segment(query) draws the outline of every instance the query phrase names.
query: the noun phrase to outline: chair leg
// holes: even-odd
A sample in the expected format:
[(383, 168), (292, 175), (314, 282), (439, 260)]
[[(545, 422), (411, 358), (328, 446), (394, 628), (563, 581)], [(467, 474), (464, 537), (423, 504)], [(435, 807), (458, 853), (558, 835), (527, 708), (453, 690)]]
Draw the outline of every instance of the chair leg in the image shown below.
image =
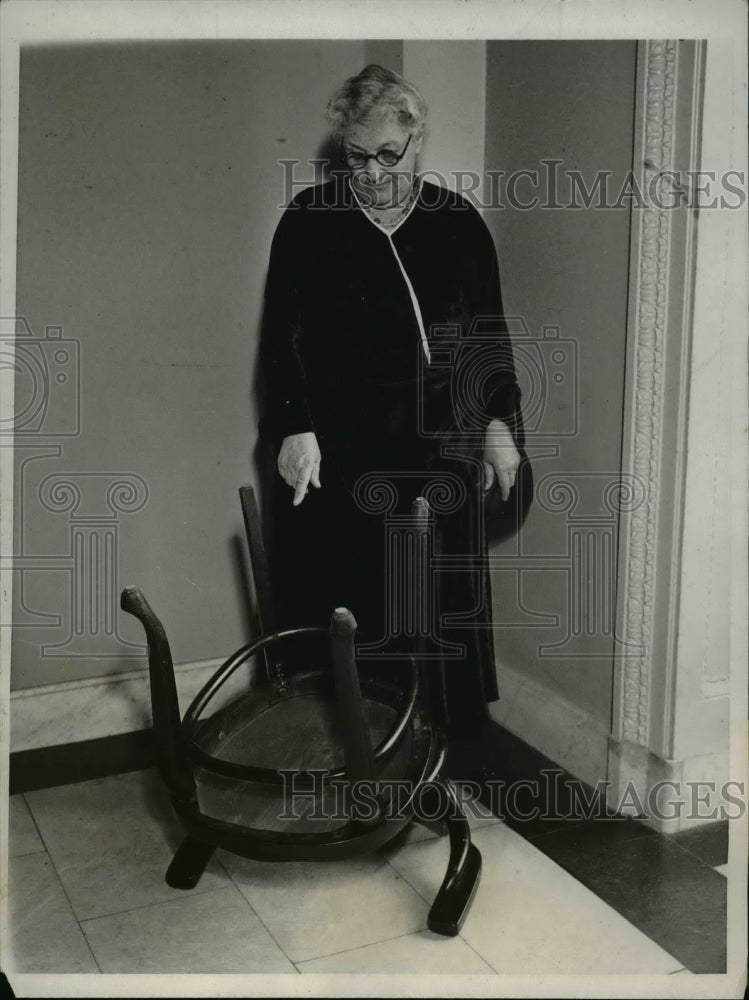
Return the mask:
[(414, 821), (434, 834), (441, 837), (447, 835), (448, 831), (446, 821), (447, 809), (446, 796), (441, 785), (432, 784), (422, 786), (419, 795), (419, 808), (414, 815)]
[(165, 877), (167, 883), (170, 887), (186, 890), (193, 889), (198, 883), (215, 850), (215, 846), (196, 840), (188, 835), (181, 843), (170, 864)]
[(121, 594), (121, 608), (140, 621), (146, 634), (148, 645), (149, 671), (154, 740), (159, 771), (172, 796), (182, 800), (189, 800), (195, 796), (196, 787), (191, 764), (185, 748), (181, 725), (179, 705), (171, 651), (163, 625), (137, 587), (130, 586), (124, 588)]
[(481, 871), (481, 855), (477, 847), (471, 843), (470, 828), (448, 779), (437, 778), (437, 782), (446, 796), (448, 807), (444, 821), (446, 825), (450, 843), (450, 853), (447, 871), (428, 914), (428, 928), (434, 932), (446, 936), (457, 936), (467, 915), (478, 885)]

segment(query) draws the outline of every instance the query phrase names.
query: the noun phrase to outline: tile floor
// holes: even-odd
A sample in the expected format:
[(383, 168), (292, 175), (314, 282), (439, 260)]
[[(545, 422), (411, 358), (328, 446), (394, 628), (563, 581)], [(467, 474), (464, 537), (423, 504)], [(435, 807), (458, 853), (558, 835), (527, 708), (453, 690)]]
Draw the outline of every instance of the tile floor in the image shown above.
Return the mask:
[(164, 874), (181, 834), (154, 770), (146, 770), (12, 796), (9, 846), (10, 972), (171, 973), (365, 972), (470, 974), (617, 973), (686, 973), (685, 965), (513, 828), (489, 815), (473, 817), (474, 839), (484, 857), (480, 888), (459, 937), (445, 939), (425, 929), (428, 906), (444, 876), (448, 843), (415, 825), (398, 846), (389, 846), (376, 855), (333, 864), (269, 865), (218, 852), (196, 889), (186, 893), (166, 886)]

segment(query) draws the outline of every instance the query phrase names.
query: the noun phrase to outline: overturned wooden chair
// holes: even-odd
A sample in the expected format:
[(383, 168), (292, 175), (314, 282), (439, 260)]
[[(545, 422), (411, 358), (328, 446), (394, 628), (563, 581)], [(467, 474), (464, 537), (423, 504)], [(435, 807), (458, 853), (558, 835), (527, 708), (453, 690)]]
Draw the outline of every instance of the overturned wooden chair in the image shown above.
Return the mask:
[[(262, 633), (260, 637), (233, 653), (204, 685), (181, 719), (170, 648), (163, 625), (136, 586), (123, 589), (120, 606), (143, 624), (148, 644), (153, 727), (158, 768), (186, 835), (166, 873), (167, 884), (189, 890), (196, 885), (216, 848), (266, 862), (337, 860), (375, 850), (397, 837), (413, 820), (449, 835), (450, 851), (447, 871), (429, 911), (428, 927), (439, 935), (454, 936), (460, 931), (478, 884), (482, 863), (456, 792), (444, 772), (446, 741), (434, 709), (425, 657), (411, 656), (407, 662), (408, 682), (401, 685), (358, 668), (355, 654), (356, 621), (348, 609), (333, 610), (329, 629), (303, 627), (278, 631), (254, 490), (244, 486), (240, 491)], [(242, 665), (256, 666), (254, 681), (222, 704), (230, 680)], [(290, 643), (302, 644), (309, 667), (291, 674), (284, 669), (284, 652)], [(421, 497), (411, 505), (416, 532), (428, 532), (429, 507)]]

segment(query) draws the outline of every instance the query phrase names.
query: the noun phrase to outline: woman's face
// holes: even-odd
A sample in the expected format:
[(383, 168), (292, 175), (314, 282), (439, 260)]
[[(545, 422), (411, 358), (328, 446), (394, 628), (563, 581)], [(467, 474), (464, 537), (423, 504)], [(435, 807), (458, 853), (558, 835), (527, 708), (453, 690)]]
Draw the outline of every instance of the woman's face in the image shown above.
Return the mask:
[(405, 151), (402, 159), (394, 166), (384, 166), (371, 155), (362, 167), (349, 167), (354, 188), (364, 204), (374, 208), (394, 207), (408, 198), (413, 184), (417, 158), (422, 146), (422, 135), (414, 135), (400, 126), (393, 117), (377, 117), (350, 126), (342, 136), (344, 153), (376, 154), (383, 150), (388, 150), (399, 155)]

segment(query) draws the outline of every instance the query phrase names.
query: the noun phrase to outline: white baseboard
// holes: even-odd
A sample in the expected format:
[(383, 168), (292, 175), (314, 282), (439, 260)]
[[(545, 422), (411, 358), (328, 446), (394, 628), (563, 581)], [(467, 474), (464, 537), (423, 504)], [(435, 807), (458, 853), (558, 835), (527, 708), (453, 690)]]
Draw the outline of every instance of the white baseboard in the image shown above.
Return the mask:
[[(122, 734), (145, 729), (151, 725), (151, 707), (148, 667), (121, 673), (12, 691), (10, 697), (10, 714), (11, 752), (37, 749)], [(181, 714), (223, 661), (218, 658), (175, 666), (175, 677)], [(239, 690), (247, 681), (247, 668), (241, 668), (222, 691), (222, 695)]]
[(501, 699), (490, 706), (491, 717), (498, 723), (584, 782), (593, 785), (606, 779), (609, 731), (600, 720), (537, 681), (508, 666), (501, 666), (499, 673)]
[(728, 782), (729, 768), (728, 753), (714, 753), (673, 760), (659, 757), (640, 746), (611, 738), (609, 748), (610, 803), (633, 814), (642, 807), (647, 817), (646, 822), (661, 833), (672, 834), (721, 820), (737, 817), (741, 814), (736, 800), (744, 801), (744, 786), (736, 787), (737, 782)]
[[(614, 740), (602, 722), (549, 688), (510, 667), (500, 667), (501, 699), (490, 706), (492, 719), (589, 786), (607, 782), (607, 802), (610, 807), (632, 815), (639, 811), (638, 803), (644, 807), (644, 822), (660, 832), (670, 834), (725, 818), (736, 817), (738, 806), (724, 795), (729, 766), (728, 754), (711, 754), (680, 760), (662, 759), (643, 747)], [(735, 800), (744, 791), (728, 788)], [(665, 782), (675, 782), (672, 788)]]

